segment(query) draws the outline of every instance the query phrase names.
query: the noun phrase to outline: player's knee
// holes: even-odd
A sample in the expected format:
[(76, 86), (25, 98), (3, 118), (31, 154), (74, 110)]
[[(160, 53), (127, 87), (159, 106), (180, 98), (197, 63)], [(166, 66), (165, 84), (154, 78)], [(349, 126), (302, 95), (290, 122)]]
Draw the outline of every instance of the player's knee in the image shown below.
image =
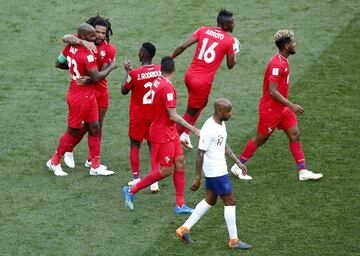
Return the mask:
[(77, 136), (80, 130), (81, 129), (73, 128), (68, 127), (67, 130), (68, 133), (73, 136)]
[(100, 127), (98, 122), (94, 122), (94, 123), (89, 124), (89, 135), (94, 136), (98, 136), (99, 134)]
[(160, 173), (162, 177), (167, 177), (171, 175), (172, 173), (172, 168), (170, 167), (164, 166), (160, 166)]
[(289, 140), (292, 142), (299, 142), (300, 140), (300, 132), (296, 132), (294, 133), (289, 136)]
[(184, 156), (178, 156), (180, 157), (176, 157), (175, 160), (175, 169), (179, 170), (183, 170), (185, 167), (185, 160)]

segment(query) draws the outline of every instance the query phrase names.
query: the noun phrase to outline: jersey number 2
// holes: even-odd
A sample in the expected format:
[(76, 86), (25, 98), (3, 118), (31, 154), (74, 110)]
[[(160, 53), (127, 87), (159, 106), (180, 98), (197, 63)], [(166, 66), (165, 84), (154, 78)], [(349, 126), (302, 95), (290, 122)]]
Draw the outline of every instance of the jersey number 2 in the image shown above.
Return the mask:
[(202, 44), (200, 52), (198, 56), (198, 59), (201, 60), (203, 59), (206, 63), (210, 63), (213, 62), (216, 56), (216, 54), (214, 50), (215, 48), (218, 44), (219, 43), (215, 42), (212, 44), (207, 48), (208, 40), (208, 38), (204, 38), (202, 42)]
[(153, 91), (151, 87), (152, 87), (152, 83), (150, 82), (148, 82), (144, 84), (145, 89), (146, 88), (150, 88), (150, 90), (144, 94), (143, 99), (143, 103), (144, 105), (148, 104), (152, 104), (155, 92)]

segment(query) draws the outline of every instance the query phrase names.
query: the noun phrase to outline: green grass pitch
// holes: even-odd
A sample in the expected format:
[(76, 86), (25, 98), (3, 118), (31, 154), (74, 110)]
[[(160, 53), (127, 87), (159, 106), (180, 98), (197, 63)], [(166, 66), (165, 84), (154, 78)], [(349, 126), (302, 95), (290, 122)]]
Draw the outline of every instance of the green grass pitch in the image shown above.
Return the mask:
[[(241, 255), (360, 255), (360, 178), (358, 165), (360, 137), (360, 47), (360, 2), (356, 0), (326, 0), (322, 1), (296, 0), (195, 1), (191, 0), (157, 1), (84, 1), (26, 0), (8, 1), (2, 0), (0, 11), (0, 105), (1, 128), (0, 139), (0, 255), (239, 255), (226, 247), (228, 238), (221, 201), (211, 209), (192, 230), (192, 238), (197, 242), (189, 248), (175, 238), (175, 229), (185, 221), (185, 216), (176, 217), (172, 212), (175, 200), (172, 179), (161, 181), (161, 192), (153, 196), (148, 189), (137, 194), (134, 212), (129, 212), (124, 205), (120, 190), (131, 177), (128, 155), (129, 142), (127, 135), (129, 98), (120, 94), (120, 86), (124, 73), (122, 66), (109, 76), (110, 106), (105, 120), (102, 153), (103, 162), (117, 173), (110, 178), (90, 177), (83, 163), (87, 155), (87, 143), (82, 141), (75, 153), (77, 167), (64, 178), (57, 178), (46, 169), (45, 164), (55, 149), (59, 137), (66, 127), (67, 108), (65, 98), (69, 82), (67, 71), (56, 70), (54, 63), (63, 46), (61, 39), (64, 34), (75, 32), (78, 25), (99, 10), (101, 14), (112, 19), (114, 35), (112, 42), (118, 49), (117, 59), (121, 62), (128, 57), (138, 66), (137, 51), (142, 42), (151, 40), (158, 48), (155, 63), (171, 52), (196, 29), (203, 25), (215, 25), (217, 12), (223, 7), (233, 11), (236, 19), (234, 35), (243, 43), (237, 66), (230, 71), (223, 65), (217, 73), (209, 103), (198, 122), (198, 128), (212, 114), (212, 104), (217, 97), (225, 97), (234, 103), (234, 117), (228, 123), (228, 142), (238, 155), (248, 139), (254, 135), (257, 121), (257, 104), (262, 91), (262, 81), (267, 61), (277, 52), (272, 37), (279, 28), (292, 28), (297, 39), (297, 54), (290, 57), (291, 77), (290, 100), (303, 106), (306, 112), (298, 120), (309, 170), (324, 173), (324, 178), (317, 182), (299, 182), (285, 134), (279, 131), (261, 148), (247, 164), (254, 179), (250, 182), (243, 182), (232, 177), (233, 190), (237, 201), (237, 222), (240, 238), (254, 246)], [(182, 114), (186, 105), (186, 92), (183, 77), (194, 51), (194, 46), (176, 58), (177, 69), (174, 84), (178, 92), (178, 112)], [(194, 174), (195, 151), (185, 151), (187, 162), (186, 202), (193, 207), (204, 197), (204, 184), (195, 194), (188, 189)], [(142, 168), (146, 174), (148, 167), (148, 151), (144, 144), (142, 151)]]

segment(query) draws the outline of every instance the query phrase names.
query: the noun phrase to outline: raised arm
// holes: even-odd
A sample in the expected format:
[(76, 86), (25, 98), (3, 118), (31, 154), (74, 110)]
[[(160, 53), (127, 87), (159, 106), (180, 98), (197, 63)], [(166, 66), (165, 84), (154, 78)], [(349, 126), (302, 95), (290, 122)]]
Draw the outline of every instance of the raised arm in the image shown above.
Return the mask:
[(175, 51), (171, 54), (171, 58), (174, 58), (179, 55), (185, 50), (192, 45), (197, 42), (197, 39), (191, 36), (188, 39), (175, 49)]
[(62, 39), (64, 43), (69, 44), (73, 46), (80, 45), (82, 45), (88, 49), (94, 52), (96, 52), (96, 48), (97, 49), (94, 43), (89, 41), (83, 40), (71, 34), (66, 34)]
[(121, 89), (121, 93), (124, 95), (128, 94), (130, 90), (129, 89), (125, 87), (125, 85), (129, 76), (129, 72), (130, 72), (132, 68), (131, 65), (130, 60), (127, 60), (123, 63), (125, 71), (125, 75), (123, 79)]

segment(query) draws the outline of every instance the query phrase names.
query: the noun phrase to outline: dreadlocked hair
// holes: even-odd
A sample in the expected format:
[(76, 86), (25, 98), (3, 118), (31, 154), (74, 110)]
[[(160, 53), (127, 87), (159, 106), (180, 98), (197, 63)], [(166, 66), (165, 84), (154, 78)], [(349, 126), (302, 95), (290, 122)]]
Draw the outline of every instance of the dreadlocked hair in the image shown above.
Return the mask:
[(90, 24), (91, 25), (95, 28), (96, 25), (103, 26), (107, 28), (106, 35), (105, 37), (106, 41), (110, 42), (110, 38), (112, 37), (113, 33), (112, 29), (111, 28), (111, 23), (109, 19), (101, 17), (98, 11), (97, 11), (95, 16), (89, 18), (86, 23)]
[(282, 50), (285, 44), (290, 42), (294, 37), (294, 33), (292, 30), (284, 29), (283, 30), (279, 30), (274, 36), (275, 43), (279, 50)]

